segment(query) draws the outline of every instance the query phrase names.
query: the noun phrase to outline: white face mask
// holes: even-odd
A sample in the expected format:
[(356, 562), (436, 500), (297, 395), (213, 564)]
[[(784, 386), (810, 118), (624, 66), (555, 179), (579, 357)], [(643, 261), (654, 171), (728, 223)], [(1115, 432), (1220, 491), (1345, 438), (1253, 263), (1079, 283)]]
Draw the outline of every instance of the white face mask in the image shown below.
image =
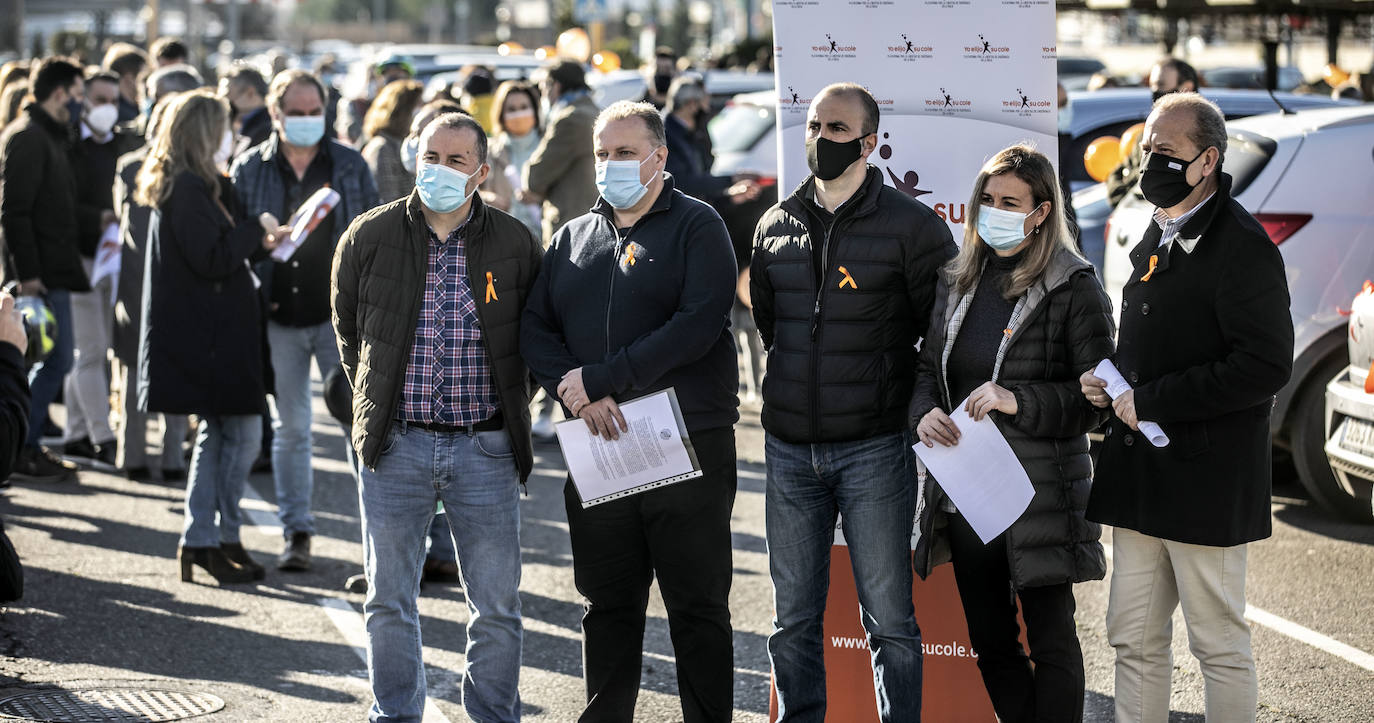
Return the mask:
[(232, 160), (235, 143), (235, 136), (232, 131), (226, 130), (222, 138), (221, 143), (214, 156), (214, 161), (216, 166), (220, 171), (224, 172), (228, 171), (230, 161)]
[(113, 104), (104, 104), (90, 107), (86, 112), (85, 122), (87, 126), (95, 135), (103, 137), (109, 135), (118, 119), (118, 108)]

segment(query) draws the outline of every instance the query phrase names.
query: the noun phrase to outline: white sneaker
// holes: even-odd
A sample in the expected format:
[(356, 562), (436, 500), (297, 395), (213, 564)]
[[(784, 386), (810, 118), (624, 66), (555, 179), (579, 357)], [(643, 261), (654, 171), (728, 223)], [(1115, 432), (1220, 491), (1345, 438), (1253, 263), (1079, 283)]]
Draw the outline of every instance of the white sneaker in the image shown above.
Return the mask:
[(556, 439), (556, 433), (554, 423), (551, 417), (545, 416), (540, 416), (533, 422), (531, 434), (537, 440), (546, 442)]

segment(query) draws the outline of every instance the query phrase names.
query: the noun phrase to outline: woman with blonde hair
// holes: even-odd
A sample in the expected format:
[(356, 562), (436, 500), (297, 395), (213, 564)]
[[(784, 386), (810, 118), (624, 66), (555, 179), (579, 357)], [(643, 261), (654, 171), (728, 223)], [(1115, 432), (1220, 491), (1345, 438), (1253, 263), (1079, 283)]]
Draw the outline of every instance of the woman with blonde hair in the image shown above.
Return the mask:
[(383, 88), (365, 115), (363, 126), (364, 145), (361, 153), (371, 171), (377, 187), (380, 203), (384, 204), (408, 196), (414, 186), (414, 172), (406, 172), (402, 162), (402, 144), (408, 136), (413, 115), (422, 102), (424, 87), (419, 81), (404, 80), (390, 83)]
[(221, 584), (247, 582), (264, 577), (263, 569), (245, 553), (239, 537), (242, 489), (260, 445), (265, 383), (265, 362), (260, 302), (248, 260), (263, 249), (276, 247), (276, 238), (266, 237), (258, 222), (242, 216), (227, 178), (216, 169), (216, 154), (230, 135), (228, 105), (207, 89), (182, 93), (171, 100), (149, 153), (138, 174), (135, 201), (152, 209), (140, 343), (138, 394), (140, 407), (148, 412), (197, 415), (200, 421), (186, 489), (185, 522), (178, 553), (182, 581), (191, 581), (194, 566), (200, 566)]
[[(1000, 721), (1082, 721), (1085, 671), (1074, 623), (1073, 583), (1103, 578), (1106, 568), (1099, 526), (1084, 519), (1092, 473), (1087, 432), (1102, 423), (1110, 410), (1097, 410), (1082, 396), (1078, 376), (1112, 354), (1114, 333), (1109, 302), (1090, 264), (1075, 251), (1067, 226), (1057, 173), (1047, 157), (1026, 145), (1014, 145), (986, 162), (975, 182), (961, 250), (942, 272), (929, 329), (922, 344), (909, 421), (922, 445), (958, 445), (961, 432), (945, 412), (960, 404), (976, 424), (990, 418), (1013, 449), (1032, 482), (1035, 494), (1026, 511), (1009, 529), (985, 544), (939, 486), (939, 479), (923, 483), (916, 571), (924, 579), (935, 565), (951, 560), (978, 665)], [(1018, 596), (1030, 653), (1022, 650), (1017, 616)]]

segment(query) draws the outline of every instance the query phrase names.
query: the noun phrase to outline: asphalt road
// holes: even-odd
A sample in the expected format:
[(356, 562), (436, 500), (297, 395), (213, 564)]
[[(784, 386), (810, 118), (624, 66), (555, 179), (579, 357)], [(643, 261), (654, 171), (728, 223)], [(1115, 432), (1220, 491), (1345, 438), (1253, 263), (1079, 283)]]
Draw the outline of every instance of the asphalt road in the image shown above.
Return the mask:
[[(270, 571), (264, 584), (227, 587), (180, 583), (175, 557), (184, 493), (178, 486), (136, 482), (98, 471), (83, 471), (79, 484), (13, 486), (0, 497), (0, 514), (27, 568), (24, 600), (0, 611), (0, 698), (42, 689), (113, 687), (210, 693), (226, 705), (203, 720), (343, 721), (364, 719), (370, 699), (361, 648), (361, 595), (343, 592), (343, 580), (359, 571), (361, 556), (356, 490), (341, 461), (343, 441), (317, 402), (315, 566), (307, 574)], [(1274, 506), (1275, 535), (1251, 549), (1248, 588), (1251, 605), (1364, 652), (1374, 651), (1374, 528), (1340, 524), (1302, 499), (1295, 484), (1280, 484)], [(582, 699), (579, 624), (581, 604), (574, 588), (561, 490), (564, 476), (557, 447), (537, 446), (536, 470), (523, 503), (523, 602), (526, 630), (521, 687), (526, 721), (574, 721)], [(765, 647), (772, 604), (763, 531), (762, 445), (755, 409), (747, 409), (738, 430), (741, 461), (738, 499), (734, 511), (734, 585), (731, 599), (736, 641), (736, 721), (766, 721), (769, 673)], [(1260, 721), (1374, 721), (1374, 672), (1261, 624), (1252, 636), (1260, 672)], [(432, 720), (465, 720), (460, 701), (466, 607), (459, 587), (426, 586), (420, 605)], [(1103, 625), (1108, 586), (1093, 582), (1077, 587), (1078, 625), (1088, 671), (1087, 720), (1112, 720), (1112, 656)], [(671, 648), (662, 603), (655, 594), (646, 638), (638, 721), (680, 721)], [(281, 549), (270, 475), (252, 477), (243, 542), (265, 563)], [(1175, 617), (1174, 721), (1202, 721), (1202, 683), (1180, 616)]]

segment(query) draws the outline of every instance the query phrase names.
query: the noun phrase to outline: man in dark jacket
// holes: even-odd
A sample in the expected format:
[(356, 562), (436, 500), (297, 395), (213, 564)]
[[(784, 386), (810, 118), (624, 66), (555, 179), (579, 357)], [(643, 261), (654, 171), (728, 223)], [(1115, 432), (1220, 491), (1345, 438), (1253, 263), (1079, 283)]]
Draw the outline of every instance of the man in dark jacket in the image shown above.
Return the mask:
[[(1192, 650), (1203, 671), (1207, 720), (1253, 720), (1257, 701), (1256, 675), (1245, 614), (1246, 544), (1271, 535), (1270, 415), (1275, 395), (1290, 377), (1294, 339), (1283, 258), (1260, 224), (1231, 196), (1231, 177), (1221, 172), (1227, 141), (1224, 117), (1216, 106), (1195, 93), (1176, 93), (1159, 100), (1146, 123), (1141, 191), (1157, 208), (1153, 223), (1130, 255), (1134, 271), (1124, 289), (1115, 366), (1134, 389), (1109, 400), (1102, 380), (1089, 373), (1082, 377), (1084, 395), (1099, 408), (1111, 403), (1117, 417), (1109, 425), (1087, 511), (1088, 519), (1113, 526), (1114, 563), (1107, 616), (1108, 640), (1116, 649), (1116, 712), (1120, 721), (1161, 720), (1167, 717), (1171, 687), (1171, 615), (1181, 602)], [(1141, 419), (1158, 423), (1170, 439), (1165, 447), (1154, 447), (1138, 429)]]
[(922, 649), (913, 607), (910, 540), (915, 508), (914, 458), (906, 418), (916, 371), (916, 343), (927, 328), (940, 267), (956, 253), (949, 229), (929, 208), (884, 185), (880, 171), (864, 162), (877, 145), (879, 110), (872, 96), (863, 87), (845, 82), (823, 88), (811, 105), (807, 120), (807, 157), (812, 173), (791, 196), (765, 214), (758, 226), (751, 269), (751, 295), (755, 319), (768, 355), (762, 421), (766, 434), (768, 544), (777, 611), (769, 646), (782, 720), (808, 720), (822, 716), (826, 706), (822, 643), (828, 564), (837, 512), (842, 516), (865, 626), (869, 632), (882, 721), (919, 720)]
[(723, 213), (722, 205), (743, 203), (758, 196), (759, 187), (756, 181), (743, 179), (737, 184), (732, 177), (712, 175), (714, 159), (705, 125), (710, 116), (710, 98), (699, 76), (683, 75), (674, 80), (667, 97), (667, 104), (663, 112), (666, 140), (669, 153), (667, 172), (671, 174), (678, 190), (711, 204)]
[(274, 130), (272, 137), (235, 160), (231, 172), (237, 197), (254, 219), (267, 212), (284, 223), (312, 194), (327, 185), (340, 195), (339, 203), (311, 230), (288, 261), (262, 260), (256, 267), (269, 308), (267, 330), (274, 381), (275, 419), (271, 450), (277, 505), (286, 545), (276, 564), (283, 571), (309, 570), (314, 522), (310, 509), (313, 490), (310, 363), (313, 356), (322, 377), (340, 362), (330, 321), (329, 270), (338, 240), (355, 217), (378, 204), (378, 194), (368, 167), (359, 153), (325, 136), (325, 89), (317, 78), (302, 70), (287, 70), (275, 76), (267, 97)]
[(273, 119), (269, 111), (266, 99), (269, 93), (268, 83), (259, 71), (246, 63), (235, 65), (219, 82), (219, 94), (231, 104), (237, 136), (234, 152), (235, 156), (266, 141), (273, 134)]
[(77, 190), (72, 167), (72, 134), (69, 104), (84, 99), (83, 69), (66, 59), (47, 58), (34, 70), (31, 91), (35, 101), (26, 106), (24, 116), (11, 123), (0, 137), (0, 165), (0, 225), (20, 283), (20, 294), (44, 296), (57, 321), (56, 345), (50, 356), (31, 374), (32, 401), (28, 437), (15, 466), (14, 479), (49, 482), (74, 479), (75, 466), (63, 461), (38, 444), (49, 411), (72, 364), (74, 345), (70, 292), (91, 289), (79, 255), (76, 206)]
[(643, 633), (650, 583), (657, 577), (672, 631), (684, 719), (691, 721), (729, 721), (733, 707), (733, 661), (728, 597), (732, 572), (729, 522), (736, 490), (734, 423), (738, 420), (738, 372), (727, 323), (736, 281), (732, 247), (721, 218), (707, 205), (680, 193), (664, 170), (667, 154), (661, 117), (650, 104), (622, 101), (603, 110), (594, 127), (599, 199), (592, 212), (571, 220), (555, 237), (525, 313), (521, 350), (540, 384), (599, 434), (614, 439), (626, 428), (617, 403), (674, 388), (703, 476), (585, 508), (570, 477), (565, 489), (576, 585), (586, 602), (583, 620), (586, 704), (582, 721), (631, 720), (639, 687)]
[(64, 397), (67, 412), (64, 451), (65, 455), (95, 459), (112, 466), (116, 460), (116, 439), (109, 422), (109, 389), (106, 362), (110, 347), (114, 313), (112, 293), (116, 276), (106, 267), (96, 279), (97, 258), (119, 253), (117, 236), (112, 236), (109, 249), (102, 249), (107, 230), (117, 230), (113, 189), (118, 158), (141, 144), (140, 137), (114, 127), (118, 116), (119, 78), (111, 73), (100, 73), (88, 79), (73, 167), (77, 188), (78, 247), (85, 273), (94, 280), (92, 291), (71, 293), (71, 301), (76, 365), (66, 377)]
[(410, 196), (364, 214), (351, 224), (334, 258), (332, 304), (341, 362), (353, 388), (352, 444), (361, 462), (361, 503), (368, 596), (365, 605), (374, 720), (419, 720), (426, 697), (416, 599), (426, 536), (440, 500), (451, 523), (469, 608), (463, 705), (473, 721), (517, 721), (521, 712), (517, 687), (521, 660), (519, 489), (532, 469), (529, 373), (519, 354), (521, 313), (540, 266), (540, 243), (518, 219), (484, 205), (475, 192), (488, 173), (486, 135), (470, 116), (455, 113), (440, 116), (423, 131), (416, 189)]

